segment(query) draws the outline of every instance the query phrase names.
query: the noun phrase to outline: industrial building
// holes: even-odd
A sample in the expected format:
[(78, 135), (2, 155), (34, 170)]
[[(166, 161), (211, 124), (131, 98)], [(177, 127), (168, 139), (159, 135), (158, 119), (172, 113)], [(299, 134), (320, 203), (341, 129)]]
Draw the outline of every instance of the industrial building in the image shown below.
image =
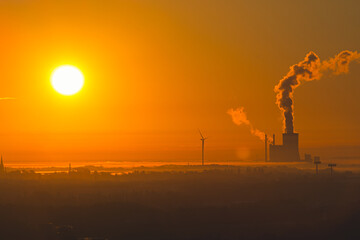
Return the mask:
[[(297, 133), (284, 133), (282, 134), (283, 140), (283, 144), (281, 145), (276, 145), (275, 142), (275, 135), (273, 135), (273, 139), (272, 143), (269, 144), (269, 161), (272, 162), (296, 162), (300, 161), (299, 148), (299, 134)], [(265, 136), (265, 160), (268, 161), (268, 143), (267, 136)]]

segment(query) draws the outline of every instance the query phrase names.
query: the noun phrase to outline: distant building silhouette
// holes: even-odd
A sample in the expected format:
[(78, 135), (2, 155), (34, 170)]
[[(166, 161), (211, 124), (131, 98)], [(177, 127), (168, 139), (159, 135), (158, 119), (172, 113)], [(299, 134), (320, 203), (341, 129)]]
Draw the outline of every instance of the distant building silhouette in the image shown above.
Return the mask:
[(275, 142), (275, 134), (273, 138), (273, 142), (269, 147), (269, 152), (270, 162), (296, 162), (300, 161), (299, 149), (298, 140), (299, 136), (298, 133), (294, 133), (293, 132), (289, 133), (283, 133), (283, 145), (276, 145)]
[[(305, 161), (308, 162), (312, 162), (312, 159), (311, 154), (305, 154)], [(315, 157), (314, 160), (315, 162)]]

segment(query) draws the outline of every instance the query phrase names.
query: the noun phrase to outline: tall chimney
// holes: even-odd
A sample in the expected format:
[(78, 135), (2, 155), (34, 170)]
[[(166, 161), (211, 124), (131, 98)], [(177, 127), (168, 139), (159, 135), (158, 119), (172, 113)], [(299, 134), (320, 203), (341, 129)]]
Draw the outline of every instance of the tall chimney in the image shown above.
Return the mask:
[(267, 162), (268, 158), (267, 160), (268, 156), (268, 145), (267, 147), (268, 143), (267, 135), (265, 133), (265, 162)]
[(273, 145), (275, 145), (275, 134), (273, 134)]

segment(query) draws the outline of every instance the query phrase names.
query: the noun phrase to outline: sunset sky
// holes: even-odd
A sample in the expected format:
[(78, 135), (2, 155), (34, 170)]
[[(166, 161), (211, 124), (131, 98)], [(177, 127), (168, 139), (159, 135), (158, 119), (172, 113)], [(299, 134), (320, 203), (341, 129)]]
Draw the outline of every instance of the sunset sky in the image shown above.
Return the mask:
[[(1, 0), (0, 5), (0, 74), (0, 98), (15, 98), (0, 100), (0, 150), (8, 163), (43, 161), (47, 162), (102, 161), (201, 161), (200, 128), (207, 137), (206, 143), (206, 159), (215, 162), (241, 160), (254, 160), (263, 158), (263, 143), (244, 126), (235, 126), (227, 112), (230, 108), (244, 107), (249, 120), (256, 128), (269, 134), (277, 134), (278, 142), (283, 129), (281, 113), (276, 104), (275, 86), (287, 74), (290, 66), (302, 60), (312, 50), (324, 61), (344, 50), (360, 51), (360, 2), (355, 0), (299, 1), (277, 0), (272, 1), (202, 0), (181, 1), (169, 0), (105, 1), (91, 0), (76, 1), (66, 0), (49, 1), (37, 0)], [(295, 131), (300, 133), (301, 154), (308, 150), (324, 155), (360, 157), (360, 63), (352, 62), (348, 74), (324, 77), (318, 81), (304, 83), (295, 91)], [(50, 76), (54, 69), (63, 64), (74, 65), (83, 72), (85, 79), (84, 87), (79, 93), (69, 96), (60, 95), (50, 85)]]

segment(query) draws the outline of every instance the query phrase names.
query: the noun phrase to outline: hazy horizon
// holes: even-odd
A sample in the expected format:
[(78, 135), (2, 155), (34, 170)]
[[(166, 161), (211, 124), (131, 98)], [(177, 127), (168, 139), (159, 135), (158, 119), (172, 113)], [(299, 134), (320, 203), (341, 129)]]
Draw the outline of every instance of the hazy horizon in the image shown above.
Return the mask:
[[(0, 68), (2, 76), (0, 92), (0, 109), (2, 113), (0, 120), (0, 150), (7, 162), (61, 161), (108, 160), (145, 161), (195, 161), (201, 159), (201, 145), (198, 128), (208, 137), (205, 145), (207, 161), (254, 161), (263, 158), (263, 142), (252, 134), (276, 134), (279, 144), (284, 127), (282, 108), (277, 105), (278, 90), (273, 90), (289, 73), (290, 67), (303, 61), (311, 51), (317, 57), (312, 78), (304, 75), (306, 80), (294, 91), (292, 110), (294, 131), (299, 133), (301, 158), (306, 151), (325, 159), (332, 157), (360, 157), (360, 107), (359, 103), (360, 69), (356, 51), (360, 49), (358, 1), (271, 1), (209, 1), (205, 4), (199, 0), (189, 2), (179, 1), (73, 1), (63, 0), (54, 2), (25, 0), (21, 1), (1, 1), (0, 24), (2, 30)], [(84, 74), (84, 86), (77, 94), (66, 96), (55, 91), (50, 81), (55, 69), (67, 63), (76, 67)], [(243, 108), (247, 118), (239, 127), (232, 120), (227, 111)], [(354, 55), (342, 69), (334, 60), (343, 50)]]

